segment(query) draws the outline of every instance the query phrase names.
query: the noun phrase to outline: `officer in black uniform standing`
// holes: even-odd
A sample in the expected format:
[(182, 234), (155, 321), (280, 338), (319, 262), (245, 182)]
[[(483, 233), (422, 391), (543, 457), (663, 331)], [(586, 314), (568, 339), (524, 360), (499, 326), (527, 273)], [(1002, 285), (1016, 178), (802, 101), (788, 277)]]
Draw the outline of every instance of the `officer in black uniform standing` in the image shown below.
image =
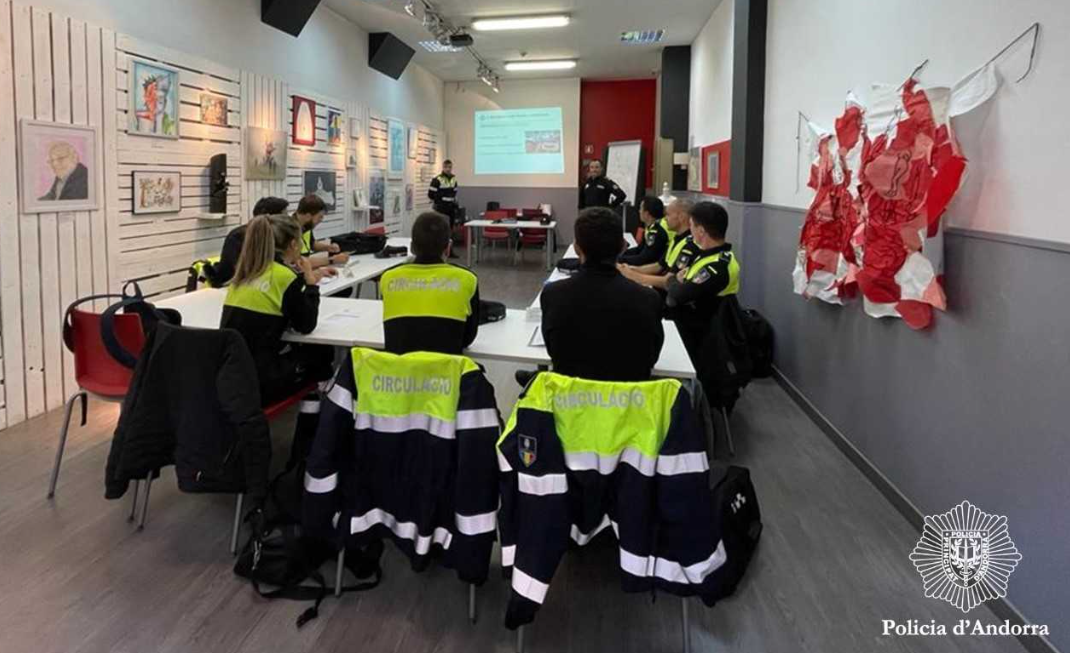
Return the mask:
[[(431, 181), (428, 196), (432, 201), (434, 211), (440, 213), (448, 218), (451, 232), (456, 225), (458, 217), (457, 194), (459, 187), (456, 177), (452, 173), (452, 161), (447, 159), (443, 164), (443, 171)], [(457, 258), (457, 254), (450, 249), (449, 258)]]
[(604, 207), (615, 208), (621, 205), (627, 197), (626, 192), (619, 187), (615, 182), (605, 177), (603, 173), (602, 162), (597, 160), (591, 162), (588, 167), (588, 178), (580, 190), (579, 201), (579, 209), (595, 207)]

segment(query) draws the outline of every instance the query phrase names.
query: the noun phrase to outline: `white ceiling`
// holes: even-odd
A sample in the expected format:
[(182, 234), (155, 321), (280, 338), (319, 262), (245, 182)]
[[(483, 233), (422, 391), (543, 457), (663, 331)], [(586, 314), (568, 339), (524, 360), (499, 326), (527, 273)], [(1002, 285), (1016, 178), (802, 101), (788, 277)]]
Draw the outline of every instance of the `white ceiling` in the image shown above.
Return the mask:
[[(587, 79), (635, 78), (652, 76), (660, 67), (660, 49), (667, 45), (688, 45), (698, 35), (721, 0), (431, 0), (440, 12), (455, 25), (468, 25), (474, 17), (527, 15), (566, 12), (573, 18), (569, 27), (543, 30), (484, 33), (474, 31), (475, 48), (504, 81), (542, 77), (581, 77)], [(324, 4), (370, 32), (390, 31), (417, 51), (414, 60), (445, 81), (466, 81), (477, 79), (475, 61), (467, 52), (447, 53), (429, 53), (418, 45), (418, 41), (432, 39), (420, 22), (404, 13), (404, 0), (327, 0)], [(530, 59), (579, 58), (578, 68), (570, 71), (515, 73), (505, 72), (503, 62)], [(620, 44), (620, 32), (644, 29), (667, 29), (666, 38), (661, 44), (641, 46)]]

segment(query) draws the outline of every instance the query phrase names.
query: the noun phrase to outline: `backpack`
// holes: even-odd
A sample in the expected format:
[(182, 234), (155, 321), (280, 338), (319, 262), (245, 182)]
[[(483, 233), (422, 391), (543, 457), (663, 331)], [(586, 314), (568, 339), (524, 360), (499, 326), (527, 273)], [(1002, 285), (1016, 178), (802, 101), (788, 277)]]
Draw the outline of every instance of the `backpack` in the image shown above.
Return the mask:
[(772, 375), (773, 371), (774, 339), (774, 332), (770, 323), (757, 311), (753, 309), (746, 309), (741, 311), (741, 319), (748, 343), (752, 365), (752, 378), (766, 378)]
[(338, 245), (342, 252), (344, 252), (355, 255), (374, 253), (381, 251), (386, 245), (387, 239), (386, 235), (352, 232), (338, 236), (331, 237), (332, 242)]
[(486, 300), (480, 300), (478, 312), (478, 324), (481, 325), (499, 321), (505, 318), (507, 313), (504, 303)]
[(160, 309), (146, 300), (138, 284), (134, 281), (129, 281), (122, 287), (122, 294), (105, 294), (93, 295), (77, 299), (66, 309), (63, 328), (63, 340), (66, 347), (73, 352), (73, 339), (71, 313), (77, 306), (87, 302), (106, 299), (118, 299), (101, 314), (100, 326), (103, 343), (110, 356), (127, 368), (134, 369), (137, 363), (137, 356), (123, 347), (119, 342), (114, 330), (114, 316), (118, 312), (139, 314), (142, 328), (147, 340), (155, 330), (158, 323), (162, 321), (176, 326), (181, 325), (181, 314), (173, 309)]
[[(264, 505), (255, 508), (244, 519), (251, 524), (252, 533), (240, 553), (233, 569), (235, 575), (250, 581), (255, 591), (263, 598), (315, 602), (312, 606), (301, 613), (296, 620), (296, 627), (300, 628), (318, 616), (318, 610), (323, 600), (336, 590), (329, 586), (320, 570), (321, 566), (337, 558), (338, 546), (329, 539), (306, 533), (295, 515), (300, 515), (305, 462), (314, 434), (315, 423), (299, 424), (286, 467), (271, 482)], [(347, 547), (343, 565), (358, 579), (372, 579), (351, 585), (343, 585), (336, 593), (367, 591), (379, 585), (382, 577), (380, 560), (385, 545), (380, 541), (375, 541), (362, 548)], [(287, 500), (279, 488), (288, 477), (294, 484)], [(265, 585), (276, 589), (265, 590)]]
[(701, 346), (699, 358), (696, 362), (696, 371), (710, 406), (731, 410), (739, 396), (739, 391), (748, 384), (752, 377), (752, 362), (737, 297), (729, 294), (721, 302), (710, 328)]
[(708, 605), (733, 594), (743, 576), (756, 549), (763, 528), (758, 502), (748, 469), (740, 466), (715, 464), (711, 466), (710, 474), (715, 525), (725, 548), (726, 563), (713, 572), (718, 587), (723, 589), (722, 593), (708, 601)]

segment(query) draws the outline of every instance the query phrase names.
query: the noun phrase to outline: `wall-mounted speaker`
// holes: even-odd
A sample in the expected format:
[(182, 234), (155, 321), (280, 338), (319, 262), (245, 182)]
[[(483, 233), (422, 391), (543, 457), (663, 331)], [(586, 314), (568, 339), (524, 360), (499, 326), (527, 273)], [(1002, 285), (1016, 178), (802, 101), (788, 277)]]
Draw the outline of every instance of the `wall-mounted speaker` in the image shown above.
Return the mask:
[(305, 26), (321, 0), (262, 0), (262, 22), (297, 37)]
[(399, 79), (415, 52), (414, 50), (392, 34), (385, 32), (369, 34), (369, 66), (374, 69), (396, 80)]
[(209, 213), (226, 213), (229, 185), (227, 178), (227, 154), (217, 154), (210, 159), (210, 178)]

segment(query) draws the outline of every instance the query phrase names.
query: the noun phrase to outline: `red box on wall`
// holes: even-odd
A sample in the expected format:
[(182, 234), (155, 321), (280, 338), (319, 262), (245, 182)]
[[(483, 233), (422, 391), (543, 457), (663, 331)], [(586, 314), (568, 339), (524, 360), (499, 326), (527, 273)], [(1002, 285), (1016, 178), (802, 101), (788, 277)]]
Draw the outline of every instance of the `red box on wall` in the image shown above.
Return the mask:
[(721, 196), (729, 197), (730, 175), (731, 140), (702, 147), (701, 151), (702, 185), (703, 193)]

